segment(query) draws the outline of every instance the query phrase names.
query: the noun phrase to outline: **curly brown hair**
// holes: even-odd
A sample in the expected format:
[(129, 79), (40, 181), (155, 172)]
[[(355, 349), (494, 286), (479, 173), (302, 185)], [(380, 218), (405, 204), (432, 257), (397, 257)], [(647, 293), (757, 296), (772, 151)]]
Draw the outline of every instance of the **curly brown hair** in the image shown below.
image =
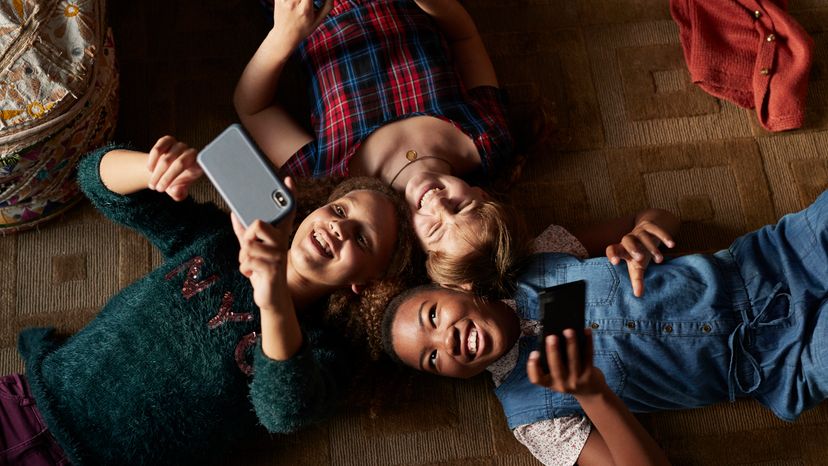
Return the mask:
[(367, 190), (378, 192), (386, 196), (394, 205), (397, 234), (392, 256), (383, 276), (367, 284), (359, 295), (355, 294), (349, 289), (339, 290), (330, 296), (324, 312), (326, 322), (339, 330), (357, 349), (364, 350), (367, 357), (376, 360), (382, 353), (381, 332), (382, 315), (390, 299), (401, 291), (421, 281), (425, 274), (423, 267), (424, 258), (416, 243), (407, 205), (401, 195), (379, 180), (371, 177), (354, 177), (350, 178), (295, 179), (297, 189), (295, 194), (298, 205), (295, 224), (299, 224), (312, 211), (343, 196), (352, 191)]

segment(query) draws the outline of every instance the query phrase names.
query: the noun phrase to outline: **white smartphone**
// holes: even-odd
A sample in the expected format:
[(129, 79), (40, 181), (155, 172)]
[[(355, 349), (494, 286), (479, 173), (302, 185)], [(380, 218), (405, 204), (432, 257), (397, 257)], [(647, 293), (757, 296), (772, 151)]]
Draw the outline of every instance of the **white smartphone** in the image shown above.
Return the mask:
[(295, 200), (283, 182), (275, 172), (271, 164), (239, 124), (233, 124), (227, 128), (205, 147), (197, 156), (197, 161), (230, 208), (246, 228), (257, 219), (273, 224), (277, 223), (295, 208)]

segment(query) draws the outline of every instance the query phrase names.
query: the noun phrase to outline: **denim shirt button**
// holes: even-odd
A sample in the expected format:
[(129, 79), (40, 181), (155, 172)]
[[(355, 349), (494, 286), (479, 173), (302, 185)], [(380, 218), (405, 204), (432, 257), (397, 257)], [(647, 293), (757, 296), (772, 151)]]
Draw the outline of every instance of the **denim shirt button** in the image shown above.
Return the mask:
[(626, 327), (631, 330), (634, 329), (635, 329), (636, 325), (635, 322), (631, 321), (629, 321), (628, 323), (627, 321)]
[(590, 326), (593, 329), (597, 329), (599, 328), (599, 324), (596, 322), (592, 322)]
[(668, 324), (664, 326), (663, 330), (667, 333), (671, 333), (673, 330), (673, 329), (672, 325)]
[(702, 327), (702, 331), (706, 333), (709, 333), (712, 329), (712, 327), (708, 324), (704, 324)]

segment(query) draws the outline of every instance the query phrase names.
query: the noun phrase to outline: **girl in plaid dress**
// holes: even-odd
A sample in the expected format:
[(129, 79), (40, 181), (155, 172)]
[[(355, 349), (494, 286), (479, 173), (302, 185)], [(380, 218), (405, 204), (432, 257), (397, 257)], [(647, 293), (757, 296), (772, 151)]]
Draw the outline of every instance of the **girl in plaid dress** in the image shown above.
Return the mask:
[[(497, 82), (494, 69), (471, 17), (456, 0), (330, 0), (315, 6), (311, 0), (275, 0), (274, 25), (247, 66), (237, 86), (233, 102), (243, 124), (283, 175), (318, 177), (364, 175), (378, 177), (406, 196), (418, 238), (427, 255), (430, 277), (444, 284), (486, 288), (501, 282), (515, 255), (517, 240), (514, 214), (474, 184), (486, 183), (512, 159), (513, 145), (506, 120), (503, 96)], [(312, 132), (308, 132), (273, 99), (285, 64), (295, 52), (309, 74)], [(468, 270), (480, 271), (469, 277)]]

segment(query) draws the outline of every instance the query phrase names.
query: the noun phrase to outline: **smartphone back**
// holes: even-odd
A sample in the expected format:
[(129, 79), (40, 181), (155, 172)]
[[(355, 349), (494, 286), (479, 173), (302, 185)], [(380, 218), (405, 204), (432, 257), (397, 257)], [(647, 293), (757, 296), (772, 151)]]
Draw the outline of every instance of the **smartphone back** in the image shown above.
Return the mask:
[(544, 338), (548, 335), (558, 335), (559, 349), (563, 363), (567, 364), (567, 354), (563, 330), (570, 328), (575, 330), (578, 343), (579, 355), (582, 359), (584, 355), (585, 337), (583, 331), (585, 324), (586, 281), (582, 280), (560, 284), (543, 290), (538, 293), (538, 298), (543, 328), (543, 333), (539, 341), (542, 368), (547, 369)]
[(239, 124), (232, 124), (198, 153), (197, 161), (230, 208), (247, 228), (256, 218), (269, 223), (277, 223), (293, 209), (295, 202), (289, 191), (280, 178), (275, 173), (270, 163)]

